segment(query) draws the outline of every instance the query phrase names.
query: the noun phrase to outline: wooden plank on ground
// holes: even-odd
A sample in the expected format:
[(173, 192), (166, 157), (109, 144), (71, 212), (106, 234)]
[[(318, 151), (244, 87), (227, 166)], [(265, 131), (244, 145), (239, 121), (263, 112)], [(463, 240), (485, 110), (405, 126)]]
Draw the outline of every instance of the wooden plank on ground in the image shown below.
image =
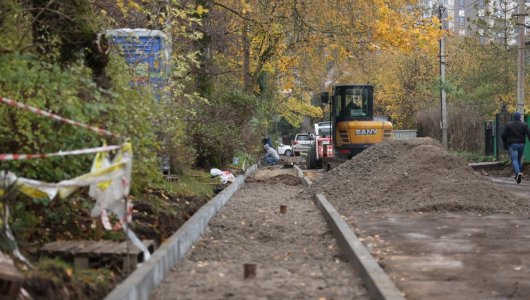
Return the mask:
[(134, 254), (136, 255), (142, 252), (142, 251), (129, 241), (130, 242), (123, 242), (118, 245), (117, 246), (113, 251), (118, 254), (126, 255), (127, 253), (127, 243), (129, 243), (129, 254)]
[(59, 242), (55, 242), (51, 245), (45, 248), (44, 247), (40, 250), (46, 249), (44, 251), (49, 253), (50, 254), (55, 253), (53, 254), (62, 253), (66, 251), (66, 250), (70, 249), (76, 245), (78, 241), (57, 241)]
[(102, 247), (107, 244), (107, 241), (91, 241), (91, 243), (89, 243), (82, 248), (77, 250), (76, 254), (81, 255), (89, 254)]
[(55, 251), (55, 249), (61, 248), (65, 243), (67, 241), (53, 241), (55, 242), (48, 243), (43, 246), (40, 250), (43, 251), (47, 252), (51, 252)]
[(112, 254), (113, 253), (108, 251), (115, 247), (115, 242), (108, 241), (107, 244), (104, 245), (98, 249), (97, 249), (92, 252), (97, 254), (104, 255)]
[(80, 241), (70, 241), (70, 243), (68, 243), (61, 248), (58, 249), (54, 251), (57, 252), (61, 252), (65, 254), (69, 254), (71, 255), (79, 245), (80, 243)]

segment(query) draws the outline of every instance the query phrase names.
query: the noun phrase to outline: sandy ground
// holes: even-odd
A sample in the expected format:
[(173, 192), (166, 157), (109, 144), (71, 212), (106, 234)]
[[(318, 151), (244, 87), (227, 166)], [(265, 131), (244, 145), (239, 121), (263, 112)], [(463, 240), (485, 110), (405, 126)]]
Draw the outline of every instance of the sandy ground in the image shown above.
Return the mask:
[[(337, 244), (320, 212), (313, 202), (299, 195), (304, 189), (296, 177), (293, 169), (271, 169), (259, 171), (238, 191), (221, 211), (212, 219), (206, 232), (195, 245), (185, 260), (174, 268), (151, 295), (152, 299), (368, 299), (366, 290), (348, 262), (344, 261)], [(253, 279), (243, 279), (243, 267), (245, 263), (257, 263), (257, 276)], [(280, 205), (288, 205), (287, 214), (280, 214)]]

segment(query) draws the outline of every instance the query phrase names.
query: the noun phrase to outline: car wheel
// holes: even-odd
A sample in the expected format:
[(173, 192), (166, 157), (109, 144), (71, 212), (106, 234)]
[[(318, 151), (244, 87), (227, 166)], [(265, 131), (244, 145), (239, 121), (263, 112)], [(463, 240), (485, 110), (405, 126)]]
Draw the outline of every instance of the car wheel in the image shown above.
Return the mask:
[(289, 156), (293, 155), (292, 154), (291, 150), (286, 150), (284, 153), (284, 155)]

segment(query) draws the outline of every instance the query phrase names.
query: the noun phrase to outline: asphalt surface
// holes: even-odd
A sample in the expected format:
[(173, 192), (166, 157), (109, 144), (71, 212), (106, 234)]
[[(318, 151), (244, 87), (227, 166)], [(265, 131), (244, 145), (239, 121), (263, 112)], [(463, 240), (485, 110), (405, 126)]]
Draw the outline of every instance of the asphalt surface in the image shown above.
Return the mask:
[(518, 195), (524, 198), (530, 199), (530, 177), (523, 178), (522, 182), (519, 184), (517, 184), (513, 177), (497, 177), (489, 176), (488, 178), (492, 181), (497, 185), (508, 191)]

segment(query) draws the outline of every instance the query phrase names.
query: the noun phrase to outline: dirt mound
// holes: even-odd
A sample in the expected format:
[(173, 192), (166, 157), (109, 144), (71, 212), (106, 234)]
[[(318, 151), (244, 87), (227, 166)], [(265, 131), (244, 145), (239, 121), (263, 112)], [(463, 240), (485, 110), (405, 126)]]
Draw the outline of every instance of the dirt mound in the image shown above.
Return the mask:
[(282, 183), (286, 185), (293, 186), (300, 185), (301, 181), (299, 177), (288, 174), (278, 174), (280, 175), (272, 176), (274, 177), (256, 179), (254, 178), (247, 178), (246, 182), (256, 182), (269, 184), (273, 184)]
[(166, 191), (152, 188), (149, 188), (145, 190), (144, 199), (138, 199), (134, 200), (133, 220), (132, 228), (140, 239), (153, 239), (159, 245), (174, 233), (198, 210), (210, 200), (206, 197), (190, 196), (185, 197), (172, 195)]
[(435, 140), (428, 138), (416, 138), (418, 139), (386, 141), (371, 147), (347, 162), (325, 174), (322, 179), (311, 188), (316, 192), (323, 192), (332, 203), (352, 205), (358, 211), (396, 212), (401, 211), (475, 212), (484, 213), (502, 212), (523, 213), (530, 212), (530, 206), (521, 198), (506, 192), (495, 186), (487, 179), (472, 170), (463, 159), (451, 155)]

